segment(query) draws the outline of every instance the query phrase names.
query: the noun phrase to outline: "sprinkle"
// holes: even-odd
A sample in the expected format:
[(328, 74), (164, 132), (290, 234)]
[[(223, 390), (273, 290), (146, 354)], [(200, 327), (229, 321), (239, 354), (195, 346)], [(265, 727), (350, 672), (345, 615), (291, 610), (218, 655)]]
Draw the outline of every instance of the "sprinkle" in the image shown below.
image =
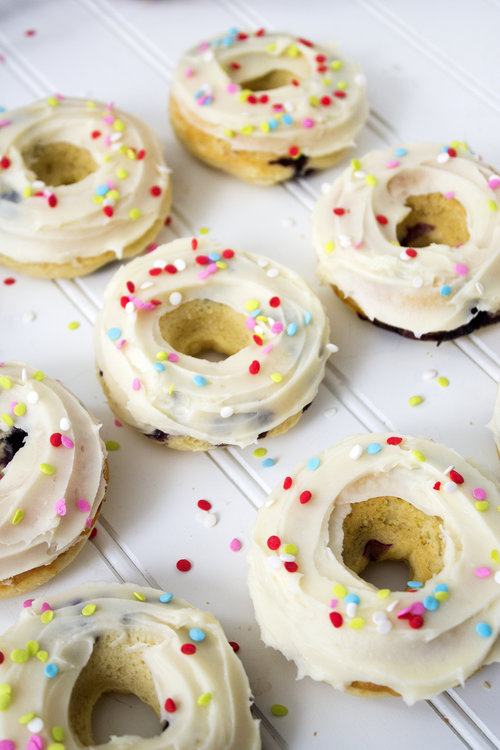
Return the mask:
[(353, 460), (357, 460), (358, 459), (362, 456), (363, 452), (363, 447), (359, 444), (355, 444), (351, 449), (349, 453), (349, 457)]
[(426, 460), (425, 456), (422, 451), (418, 450), (414, 450), (413, 449), (412, 454), (417, 460), (421, 462), (425, 462)]
[(80, 323), (76, 321), (71, 321), (67, 326), (69, 330), (75, 330), (80, 327)]
[(311, 500), (312, 494), (309, 490), (305, 490), (301, 494), (300, 493), (299, 500), (301, 504), (305, 504)]
[(121, 335), (121, 331), (119, 328), (113, 327), (108, 329), (107, 333), (108, 337), (112, 340), (117, 340)]
[(287, 335), (291, 337), (294, 336), (298, 329), (298, 327), (296, 323), (289, 323), (287, 327)]
[(265, 468), (269, 468), (275, 465), (275, 460), (272, 458), (267, 458), (262, 461), (262, 466)]
[(96, 605), (94, 604), (88, 604), (81, 611), (82, 615), (87, 617), (93, 615), (96, 610)]
[(41, 463), (40, 466), (40, 470), (43, 474), (47, 475), (51, 475), (55, 473), (55, 469), (51, 464), (45, 463)]
[(176, 710), (176, 705), (173, 699), (171, 698), (167, 698), (164, 705), (165, 710), (169, 713), (174, 713)]
[(257, 374), (260, 370), (260, 365), (259, 361), (255, 360), (253, 360), (249, 366), (249, 372), (252, 374)]
[(440, 289), (440, 294), (443, 296), (448, 296), (451, 294), (452, 290), (451, 286), (447, 285), (443, 285)]
[(478, 500), (483, 500), (487, 497), (486, 491), (482, 488), (474, 488), (472, 492), (473, 497)]
[(57, 514), (61, 516), (65, 516), (67, 512), (65, 498), (62, 498), (56, 502), (55, 505), (55, 509)]
[(449, 472), (450, 479), (457, 484), (462, 484), (464, 483), (464, 479), (462, 475), (452, 468), (451, 468)]
[(177, 292), (174, 292), (170, 295), (169, 300), (172, 305), (176, 306), (180, 304), (182, 300), (182, 296), (180, 292), (176, 291)]
[(315, 124), (315, 123), (314, 119), (310, 118), (302, 118), (301, 123), (302, 127), (307, 128), (313, 128)]
[(267, 545), (269, 549), (274, 550), (278, 550), (281, 545), (281, 541), (279, 537), (275, 535), (271, 535), (267, 540)]
[(10, 415), (6, 414), (4, 414), (0, 416), (2, 420), (6, 425), (10, 427), (13, 426), (14, 422), (14, 421)]
[(367, 174), (365, 178), (366, 184), (368, 184), (370, 186), (374, 186), (377, 184), (377, 180), (375, 176), (371, 174)]
[(439, 385), (442, 387), (447, 387), (449, 384), (449, 380), (445, 377), (444, 376), (440, 376), (437, 381), (438, 385)]
[(59, 670), (56, 664), (52, 663), (50, 663), (45, 666), (44, 671), (45, 676), (49, 678), (53, 678), (57, 675)]
[(236, 552), (240, 550), (242, 547), (242, 543), (236, 538), (235, 538), (231, 540), (230, 545), (229, 545), (231, 550)]
[(454, 493), (458, 488), (457, 484), (455, 482), (449, 481), (450, 482), (446, 482), (443, 486), (444, 491), (450, 494), (450, 493)]
[(297, 554), (298, 550), (297, 546), (291, 543), (288, 543), (284, 545), (283, 550), (285, 554), (289, 554), (294, 556)]
[(172, 599), (173, 598), (173, 594), (172, 593), (168, 593), (166, 592), (161, 595), (159, 599), (161, 603), (169, 603)]
[(345, 587), (341, 584), (335, 584), (333, 587), (333, 593), (339, 598), (343, 598), (347, 595), (347, 591)]
[(190, 561), (186, 559), (179, 559), (176, 564), (177, 569), (182, 572), (187, 572), (191, 569), (192, 565)]
[(496, 212), (497, 210), (498, 212), (498, 205), (494, 200), (490, 199), (488, 201), (488, 205), (490, 209)]
[(287, 715), (288, 711), (287, 707), (281, 704), (273, 704), (270, 709), (271, 714), (276, 717), (283, 717)]
[(392, 436), (388, 438), (386, 442), (390, 445), (400, 445), (403, 439), (400, 437), (394, 436)]
[(223, 407), (220, 411), (220, 416), (225, 419), (229, 418), (230, 417), (234, 414), (234, 409), (229, 406), (225, 406), (227, 407)]
[(388, 223), (388, 219), (383, 215), (377, 215), (376, 218), (377, 222), (381, 224), (382, 225), (387, 225)]
[(356, 629), (361, 629), (364, 627), (365, 623), (364, 619), (359, 617), (358, 617), (351, 619), (349, 622), (349, 626), (353, 629), (358, 630)]
[(140, 390), (141, 386), (141, 381), (137, 377), (133, 379), (132, 386), (133, 390), (137, 391)]
[(373, 455), (378, 453), (382, 450), (382, 446), (378, 443), (369, 443), (366, 448), (366, 452)]
[(108, 440), (105, 442), (105, 446), (108, 451), (115, 451), (119, 449), (120, 445), (118, 442), (112, 440)]
[(13, 411), (16, 416), (21, 416), (25, 414), (26, 412), (26, 406), (25, 404), (21, 402), (22, 403), (18, 403), (14, 406)]
[(276, 383), (278, 383), (282, 381), (283, 380), (283, 376), (279, 373), (275, 372), (277, 373), (272, 373), (270, 377)]
[(134, 220), (138, 219), (141, 215), (141, 213), (140, 209), (136, 208), (134, 208), (129, 211), (129, 218), (133, 220)]
[(12, 382), (10, 378), (6, 376), (2, 376), (1, 378), (0, 376), (0, 386), (5, 389), (10, 389), (12, 386)]
[(183, 654), (190, 655), (196, 653), (196, 645), (187, 643), (182, 645), (180, 650)]
[(477, 624), (475, 629), (476, 629), (477, 634), (481, 637), (486, 638), (490, 637), (492, 634), (492, 628), (486, 623), (482, 622)]
[(485, 578), (490, 576), (491, 574), (491, 569), (485, 566), (480, 566), (482, 567), (479, 567), (474, 570), (474, 574), (479, 578)]
[(409, 405), (413, 407), (417, 406), (423, 402), (423, 397), (418, 395), (417, 395), (410, 397), (408, 400)]
[(266, 455), (267, 451), (265, 448), (258, 448), (253, 451), (253, 453), (254, 457), (259, 458), (260, 458)]
[(313, 457), (308, 460), (306, 465), (309, 470), (314, 471), (320, 466), (320, 459), (317, 457)]
[(391, 591), (390, 589), (381, 589), (377, 591), (377, 597), (381, 599), (385, 599), (386, 598), (390, 595)]
[(464, 276), (468, 274), (469, 270), (468, 266), (467, 266), (463, 264), (456, 264), (454, 268), (455, 272), (460, 275)]
[(437, 609), (439, 605), (439, 601), (433, 596), (431, 595), (427, 595), (429, 596), (424, 597), (423, 604), (426, 609), (432, 611)]

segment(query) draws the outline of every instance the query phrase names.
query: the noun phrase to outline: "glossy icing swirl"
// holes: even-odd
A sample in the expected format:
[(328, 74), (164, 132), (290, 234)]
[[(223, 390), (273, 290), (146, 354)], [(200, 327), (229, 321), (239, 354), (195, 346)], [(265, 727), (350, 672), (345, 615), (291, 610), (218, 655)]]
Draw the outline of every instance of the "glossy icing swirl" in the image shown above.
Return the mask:
[[(500, 600), (500, 516), (497, 511), (500, 491), (495, 481), (453, 451), (428, 439), (363, 433), (348, 438), (306, 462), (299, 464), (283, 487), (277, 487), (258, 515), (251, 544), (249, 585), (263, 640), (297, 663), (299, 677), (308, 675), (342, 690), (357, 682), (387, 686), (401, 695), (409, 704), (461, 683), (483, 665), (499, 660)], [(442, 569), (419, 587), (404, 591), (380, 590), (351, 571), (343, 562), (343, 522), (355, 503), (384, 495), (402, 499), (429, 515), (442, 518)], [(422, 611), (424, 623), (417, 629), (408, 626), (407, 611)], [(303, 492), (311, 492), (310, 500), (304, 504), (298, 500)], [(331, 612), (341, 615), (334, 627)], [(290, 556), (287, 544), (297, 548)]]
[[(429, 143), (413, 143), (395, 150), (371, 152), (345, 170), (318, 202), (313, 215), (313, 239), (319, 259), (318, 274), (322, 280), (335, 286), (344, 298), (349, 298), (370, 319), (413, 333), (416, 338), (425, 334), (455, 331), (471, 323), (479, 313), (496, 315), (500, 308), (500, 214), (498, 210), (500, 178), (469, 151), (465, 145), (454, 143), (452, 147)], [(404, 203), (410, 195), (439, 193), (460, 202), (465, 210), (469, 238), (457, 247), (434, 243), (408, 254), (397, 238), (396, 227), (412, 210)]]
[[(89, 659), (98, 640), (107, 638), (110, 643), (109, 651), (124, 649), (128, 638), (153, 679), (162, 721), (170, 722), (160, 735), (146, 739), (138, 736), (113, 737), (101, 747), (111, 750), (121, 750), (132, 747), (146, 750), (190, 750), (195, 746), (201, 750), (260, 750), (258, 722), (252, 719), (250, 711), (250, 688), (242, 665), (230, 646), (218, 621), (209, 613), (196, 609), (180, 598), (164, 594), (160, 591), (131, 584), (92, 583), (52, 597), (48, 603), (39, 598), (23, 612), (17, 624), (0, 638), (0, 648), (6, 658), (1, 666), (0, 741), (13, 743), (5, 747), (25, 747), (34, 736), (33, 746), (77, 750), (83, 746), (70, 723), (68, 706), (74, 685)], [(11, 658), (31, 644), (26, 660)], [(168, 699), (175, 705), (169, 712), (164, 705)], [(19, 717), (30, 714), (31, 719), (19, 723)], [(180, 649), (188, 644), (192, 651), (185, 653)], [(55, 735), (63, 745), (53, 745)]]
[[(320, 301), (309, 286), (295, 273), (266, 258), (227, 248), (216, 242), (203, 238), (198, 240), (180, 239), (165, 245), (121, 268), (109, 283), (95, 329), (96, 360), (114, 411), (119, 417), (149, 435), (157, 430), (170, 435), (188, 435), (211, 444), (247, 445), (310, 403), (316, 394), (329, 352), (328, 341), (329, 325)], [(164, 314), (195, 300), (207, 300), (227, 306), (240, 315), (250, 343), (222, 361), (210, 361), (185, 354), (166, 342), (160, 331), (160, 320)]]
[(5, 450), (0, 450), (1, 477), (0, 482), (0, 581), (7, 584), (9, 578), (50, 563), (84, 537), (88, 532), (105, 494), (106, 482), (103, 474), (105, 450), (99, 435), (99, 425), (76, 398), (59, 382), (20, 362), (10, 362), (0, 366), (0, 441), (4, 444), (15, 429), (26, 433), (23, 444), (5, 465)]

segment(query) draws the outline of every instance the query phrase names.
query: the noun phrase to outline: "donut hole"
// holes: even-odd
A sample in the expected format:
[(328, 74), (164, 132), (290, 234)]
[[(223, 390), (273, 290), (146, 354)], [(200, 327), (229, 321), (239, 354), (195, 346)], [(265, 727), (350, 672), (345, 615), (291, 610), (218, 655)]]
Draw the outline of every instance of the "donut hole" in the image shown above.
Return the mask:
[(7, 465), (11, 462), (20, 449), (25, 445), (25, 441), (28, 435), (25, 431), (14, 426), (8, 433), (7, 435), (0, 437), (0, 478), (2, 478)]
[[(143, 658), (143, 649), (157, 645), (151, 635), (134, 629), (118, 632), (109, 632), (99, 636), (95, 643), (90, 657), (77, 678), (70, 697), (69, 710), (70, 725), (75, 736), (85, 746), (95, 746), (97, 739), (94, 733), (94, 726), (101, 739), (106, 730), (111, 736), (114, 728), (108, 723), (105, 728), (96, 729), (104, 709), (113, 699), (109, 695), (119, 695), (134, 696), (133, 699), (123, 699), (122, 705), (132, 706), (134, 717), (129, 710), (120, 715), (127, 713), (130, 717), (126, 724), (119, 724), (117, 734), (123, 737), (125, 728), (131, 727), (131, 734), (140, 734), (141, 729), (146, 732), (143, 736), (157, 736), (167, 727), (160, 722), (160, 707), (152, 675)], [(153, 712), (156, 716), (156, 724), (152, 716)], [(140, 707), (138, 711), (133, 710)]]
[(462, 204), (454, 198), (447, 198), (441, 193), (430, 193), (426, 194), (408, 196), (405, 203), (411, 210), (401, 222), (396, 226), (396, 233), (400, 246), (422, 248), (434, 243), (451, 246), (455, 246), (465, 243), (470, 236), (467, 226), (466, 212)]
[[(343, 522), (343, 541), (342, 556), (345, 565), (357, 575), (380, 588), (391, 588), (391, 590), (405, 590), (407, 580), (415, 580), (423, 583), (439, 573), (443, 567), (444, 543), (441, 529), (443, 524), (441, 517), (428, 515), (403, 499), (391, 496), (382, 496), (351, 504), (351, 509)], [(397, 567), (394, 563), (375, 574), (375, 568), (388, 561), (396, 561)]]
[(49, 143), (35, 143), (22, 151), (22, 157), (27, 168), (35, 174), (37, 179), (42, 181), (48, 186), (56, 187), (62, 185), (69, 185), (79, 182), (96, 170), (98, 166), (87, 149), (68, 142), (51, 142)]
[(249, 54), (238, 57), (238, 68), (229, 67), (227, 72), (232, 81), (240, 86), (253, 92), (267, 91), (291, 85), (294, 81), (300, 84), (310, 73), (310, 67), (303, 55), (298, 53), (296, 57), (284, 56), (266, 56)]
[(188, 301), (162, 316), (159, 320), (160, 333), (165, 342), (176, 351), (184, 354), (202, 359), (214, 361), (224, 360), (240, 351), (252, 342), (251, 334), (246, 325), (245, 316), (227, 305), (207, 299), (196, 299)]
[(143, 702), (136, 695), (111, 692), (102, 695), (95, 705), (92, 714), (92, 732), (95, 744), (100, 745), (109, 742), (113, 736), (135, 735), (145, 738), (151, 738), (160, 734), (165, 728), (165, 722), (160, 722), (151, 707)]

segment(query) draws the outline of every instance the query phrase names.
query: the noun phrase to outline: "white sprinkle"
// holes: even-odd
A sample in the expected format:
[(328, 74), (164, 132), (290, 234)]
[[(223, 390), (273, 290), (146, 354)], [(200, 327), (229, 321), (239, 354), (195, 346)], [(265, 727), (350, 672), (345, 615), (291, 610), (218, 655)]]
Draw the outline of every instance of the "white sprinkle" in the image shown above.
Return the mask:
[(497, 584), (500, 584), (500, 570), (495, 573), (494, 579)]
[(407, 255), (406, 250), (403, 250), (400, 254), (400, 259), (404, 261), (409, 261), (410, 259), (411, 258)]
[(391, 631), (393, 626), (392, 625), (391, 621), (387, 619), (387, 620), (384, 621), (379, 623), (377, 627), (378, 633), (383, 634), (387, 634)]
[(32, 404), (36, 404), (38, 402), (39, 398), (39, 394), (35, 391), (33, 390), (28, 393), (27, 398), (28, 403)]
[(388, 612), (392, 612), (399, 603), (399, 600), (395, 600), (395, 601), (388, 605), (386, 609)]
[(295, 560), (295, 556), (289, 553), (284, 553), (280, 555), (280, 559), (284, 562), (294, 562)]
[(443, 490), (448, 493), (453, 493), (458, 489), (457, 484), (451, 481), (444, 483)]
[(143, 290), (151, 287), (152, 285), (153, 287), (153, 282), (149, 281), (147, 281), (142, 284), (141, 283), (140, 289)]
[(33, 322), (36, 318), (36, 313), (33, 311), (27, 311), (23, 314), (22, 318), (23, 322), (30, 323), (28, 322)]
[(277, 569), (281, 567), (282, 563), (278, 555), (270, 555), (267, 559), (267, 564), (272, 568)]
[(230, 417), (234, 414), (234, 410), (233, 408), (229, 406), (224, 406), (220, 411), (220, 416), (225, 419)]
[(115, 199), (108, 197), (103, 200), (103, 205), (106, 206), (114, 206), (115, 204)]
[(361, 457), (363, 453), (363, 449), (361, 445), (359, 444), (355, 444), (351, 449), (349, 455), (352, 460), (356, 460), (360, 458)]
[(272, 268), (267, 271), (266, 275), (271, 278), (277, 277), (279, 273), (278, 269), (274, 268)]
[(330, 418), (334, 416), (338, 413), (338, 409), (336, 407), (332, 407), (324, 411), (324, 415), (326, 418)]
[(339, 347), (336, 345), (332, 343), (328, 343), (326, 346), (327, 351), (328, 351), (331, 353), (335, 353), (339, 351)]
[(358, 170), (354, 172), (353, 176), (359, 179), (364, 179), (366, 176), (366, 172), (365, 172), (361, 170)]
[(182, 300), (182, 296), (181, 293), (176, 291), (177, 292), (174, 292), (170, 295), (169, 300), (172, 305), (176, 306), (180, 304)]
[(429, 369), (425, 371), (424, 371), (422, 376), (424, 380), (429, 381), (433, 379), (438, 375), (437, 370), (433, 369)]
[(186, 262), (182, 259), (176, 259), (173, 264), (178, 271), (182, 271), (186, 269)]
[(110, 139), (112, 142), (116, 142), (122, 139), (122, 133), (118, 132), (114, 132), (116, 133), (111, 134)]
[(212, 50), (208, 50), (203, 56), (203, 59), (207, 62), (209, 62), (213, 60), (214, 58), (214, 54)]
[(437, 157), (437, 161), (440, 163), (445, 163), (450, 159), (450, 155), (446, 152), (441, 152)]
[(344, 247), (348, 247), (352, 246), (352, 239), (351, 237), (347, 235), (343, 234), (339, 235), (339, 241), (341, 246)]
[(363, 73), (359, 73), (355, 75), (354, 80), (357, 85), (361, 86), (365, 86), (366, 84), (366, 77)]
[(291, 227), (295, 226), (296, 222), (293, 218), (286, 218), (282, 219), (282, 225), (285, 227)]
[(378, 624), (387, 620), (387, 614), (383, 611), (377, 611), (372, 614), (372, 619), (375, 624)]
[(156, 165), (157, 170), (159, 173), (166, 174), (170, 174), (172, 171), (172, 169), (166, 166), (162, 165)]
[(112, 143), (110, 146), (110, 150), (115, 152), (121, 149), (121, 145), (118, 143)]
[(346, 613), (349, 618), (351, 618), (355, 617), (357, 608), (357, 604), (354, 602), (349, 602), (346, 606)]
[(286, 101), (283, 106), (287, 112), (293, 112), (294, 110), (294, 106), (291, 101)]
[(328, 194), (331, 190), (332, 188), (332, 184), (327, 183), (323, 183), (320, 189), (322, 194), (324, 195)]
[(218, 520), (218, 519), (216, 514), (212, 512), (208, 512), (204, 511), (204, 518), (203, 522), (206, 528), (211, 528), (217, 524)]
[(166, 261), (162, 259), (158, 259), (154, 261), (154, 268), (159, 268), (163, 269), (165, 267), (166, 263)]
[[(44, 723), (42, 719), (38, 717), (34, 717), (27, 725), (27, 729), (31, 732), (37, 734), (42, 731), (44, 727)], [(27, 743), (31, 745), (31, 742)]]
[(44, 188), (45, 188), (45, 182), (44, 182), (41, 180), (35, 180), (32, 184), (32, 188), (34, 188), (36, 190), (40, 190)]
[(451, 471), (455, 468), (454, 465), (451, 465), (446, 468), (447, 469), (443, 472), (445, 475), (449, 475)]
[(414, 287), (417, 288), (421, 288), (423, 285), (423, 279), (420, 277), (415, 277), (412, 282)]
[(260, 325), (256, 325), (253, 330), (254, 333), (257, 334), (261, 335), (265, 333), (265, 329), (261, 326)]
[(270, 263), (269, 262), (266, 258), (260, 257), (258, 260), (258, 265), (263, 268), (268, 267), (266, 266)]
[(62, 431), (67, 431), (71, 428), (71, 424), (70, 420), (66, 417), (62, 417), (60, 421), (59, 426)]
[(482, 283), (478, 282), (476, 282), (475, 287), (479, 295), (482, 295), (484, 292), (484, 287)]
[(125, 311), (130, 314), (134, 313), (135, 311), (135, 306), (133, 302), (131, 301), (130, 301), (126, 304), (125, 309)]
[(27, 368), (23, 367), (21, 373), (21, 381), (23, 384), (27, 382), (27, 374), (26, 369)]

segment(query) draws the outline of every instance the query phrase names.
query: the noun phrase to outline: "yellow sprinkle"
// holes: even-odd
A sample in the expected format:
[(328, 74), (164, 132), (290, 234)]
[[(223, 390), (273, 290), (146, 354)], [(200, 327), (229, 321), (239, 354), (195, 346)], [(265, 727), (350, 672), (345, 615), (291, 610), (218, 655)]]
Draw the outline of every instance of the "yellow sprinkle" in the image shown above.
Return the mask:
[(439, 385), (442, 387), (446, 387), (449, 385), (449, 381), (446, 377), (442, 376), (440, 376), (437, 380), (438, 385)]
[(364, 619), (359, 617), (356, 617), (349, 621), (349, 626), (353, 629), (361, 629), (364, 627), (365, 623)]
[(344, 598), (347, 594), (347, 591), (345, 587), (341, 584), (335, 584), (333, 587), (333, 591), (336, 596), (340, 598)]
[(111, 440), (107, 440), (105, 443), (106, 449), (109, 451), (113, 451), (118, 450), (120, 446), (118, 442)]
[(22, 724), (26, 724), (30, 722), (35, 716), (36, 715), (34, 712), (30, 712), (23, 715), (18, 719), (18, 723)]
[(287, 707), (281, 704), (273, 704), (270, 709), (270, 710), (272, 714), (273, 715), (277, 717), (282, 717), (287, 715), (288, 711)]
[(262, 132), (266, 133), (270, 132), (270, 127), (268, 122), (266, 121), (262, 121), (264, 122), (261, 122), (259, 127)]
[(243, 134), (248, 135), (252, 134), (254, 129), (253, 126), (249, 125), (247, 125), (241, 128), (241, 133)]
[(23, 663), (29, 660), (28, 653), (23, 649), (15, 649), (10, 653), (10, 658), (16, 663)]
[(426, 460), (426, 458), (423, 452), (419, 450), (414, 450), (413, 449), (412, 454), (418, 461), (425, 462)]
[(75, 321), (71, 321), (67, 326), (69, 330), (75, 330), (79, 328), (80, 324), (79, 322)]
[(445, 591), (440, 591), (435, 593), (435, 597), (440, 601), (446, 601), (449, 597), (449, 592)]
[(417, 406), (423, 402), (423, 397), (416, 395), (411, 397), (408, 400), (409, 405), (413, 407)]
[(0, 711), (4, 711), (5, 710), (10, 706), (11, 700), (11, 695), (8, 693), (0, 693)]
[(327, 254), (331, 254), (335, 248), (335, 245), (333, 241), (327, 241), (325, 244), (324, 249)]
[(158, 361), (163, 361), (169, 358), (167, 352), (163, 351), (159, 351), (158, 353), (157, 351), (156, 357)]
[(452, 140), (450, 146), (451, 144), (451, 147), (456, 149), (457, 148), (460, 146), (460, 142), (457, 140)]
[(284, 553), (293, 555), (297, 555), (298, 549), (296, 545), (291, 543), (288, 543), (284, 545), (283, 549)]
[(66, 746), (64, 744), (57, 742), (53, 743), (50, 743), (47, 748), (47, 750), (66, 750)]
[(54, 612), (51, 610), (47, 610), (42, 613), (41, 618), (42, 623), (47, 624), (51, 622), (53, 620), (54, 616)]
[(319, 100), (316, 96), (312, 95), (309, 98), (309, 102), (312, 107), (317, 107), (319, 104)]
[(134, 208), (129, 211), (129, 215), (130, 219), (134, 220), (138, 219), (141, 215), (141, 213), (140, 209), (136, 208)]
[(14, 423), (14, 421), (10, 415), (6, 414), (2, 414), (1, 417), (2, 421), (8, 426), (12, 426)]
[(279, 373), (277, 372), (271, 374), (271, 379), (276, 383), (278, 383), (282, 381), (283, 380), (283, 376)]
[(253, 451), (253, 456), (257, 458), (260, 458), (266, 455), (267, 451), (265, 448), (258, 448)]
[(232, 130), (228, 128), (224, 128), (224, 133), (227, 137), (232, 138), (235, 136), (235, 132)]
[(175, 385), (171, 384), (168, 391), (168, 392), (170, 396), (173, 392), (174, 390), (174, 386)]
[(212, 698), (212, 694), (210, 693), (203, 693), (198, 699), (198, 705), (202, 706), (206, 706), (207, 705), (211, 702)]
[(116, 173), (118, 178), (121, 179), (126, 179), (128, 176), (128, 171), (122, 168), (119, 168)]
[(40, 470), (43, 474), (50, 475), (54, 474), (55, 473), (55, 469), (51, 464), (45, 463), (41, 463), (40, 466)]
[(24, 517), (24, 513), (21, 509), (17, 509), (12, 519), (12, 525), (17, 525), (22, 521)]
[(268, 319), (267, 316), (261, 314), (257, 316), (256, 320), (260, 322), (267, 322)]
[(328, 86), (332, 85), (330, 84), (332, 83), (330, 78), (324, 78), (322, 81), (323, 85)]
[(239, 93), (238, 97), (240, 101), (245, 102), (246, 102), (249, 96), (253, 94), (252, 90), (248, 89), (244, 89)]
[(43, 381), (45, 376), (43, 372), (44, 371), (36, 371), (33, 376), (33, 379), (39, 381)]
[(0, 386), (5, 389), (10, 389), (12, 386), (12, 382), (10, 378), (6, 376), (1, 376), (0, 379)]
[(351, 165), (353, 170), (356, 171), (360, 170), (361, 168), (361, 163), (359, 159), (355, 158), (351, 159)]
[(294, 58), (299, 56), (300, 52), (298, 48), (294, 45), (290, 45), (287, 50), (288, 57), (289, 56)]
[(125, 148), (124, 153), (126, 153), (127, 157), (132, 160), (135, 160), (137, 157), (136, 153), (133, 149), (129, 148)]
[(374, 186), (377, 184), (377, 180), (375, 176), (371, 174), (367, 174), (365, 178), (366, 183), (370, 186)]
[(330, 67), (334, 70), (338, 70), (342, 68), (343, 64), (343, 62), (339, 60), (335, 60), (330, 63)]
[(494, 200), (490, 199), (488, 201), (488, 205), (491, 210), (496, 211), (498, 210), (498, 206), (496, 202)]
[(26, 406), (24, 403), (20, 402), (18, 403), (17, 403), (13, 410), (15, 415), (17, 416), (21, 416), (25, 414), (26, 412)]
[(139, 592), (134, 591), (134, 597), (139, 601), (143, 602), (146, 600), (146, 596), (143, 594)]
[[(119, 147), (119, 149), (120, 153), (128, 155), (130, 151), (130, 153), (134, 154), (133, 150), (128, 148), (123, 144), (122, 143)], [(129, 158), (133, 158), (131, 155)]]
[(386, 598), (390, 595), (391, 591), (390, 589), (379, 589), (377, 593), (377, 597), (381, 599), (385, 599)]
[(111, 159), (111, 155), (108, 153), (104, 155), (103, 160), (105, 162), (109, 162)]
[(276, 50), (276, 46), (278, 46), (274, 43), (271, 43), (266, 46), (266, 50), (271, 52)]
[(345, 90), (347, 87), (347, 82), (343, 80), (342, 80), (337, 83), (337, 88), (341, 90)]
[(96, 610), (96, 605), (94, 604), (88, 604), (83, 608), (81, 612), (83, 616), (89, 616), (93, 615)]
[(497, 549), (493, 549), (491, 553), (491, 559), (496, 563), (500, 562), (500, 554), (498, 550)]
[(48, 652), (44, 650), (41, 650), (37, 652), (36, 656), (41, 662), (45, 662), (47, 660), (48, 656)]
[(26, 186), (23, 190), (23, 197), (28, 198), (32, 196), (33, 195), (33, 191), (31, 187), (30, 186)]
[(57, 741), (57, 742), (61, 742), (65, 740), (66, 736), (66, 734), (64, 728), (57, 725), (53, 727), (51, 731), (53, 739)]
[(34, 656), (38, 653), (39, 649), (39, 645), (37, 641), (31, 640), (26, 643), (26, 650), (28, 654), (30, 657)]
[(90, 100), (86, 102), (86, 106), (89, 108), (95, 108), (96, 106), (95, 102), (94, 102)]
[(228, 266), (226, 265), (228, 264), (223, 261), (216, 261), (216, 266), (221, 270), (227, 269)]
[(483, 512), (487, 511), (489, 508), (489, 502), (485, 500), (481, 501), (477, 501), (473, 504), (478, 511)]
[(255, 311), (259, 307), (259, 303), (256, 299), (251, 299), (247, 301), (245, 306), (246, 308), (249, 312)]
[(113, 189), (108, 192), (107, 197), (108, 197), (113, 200), (118, 200), (120, 196), (119, 192), (117, 190)]
[(99, 195), (94, 195), (93, 198), (94, 203), (98, 205), (100, 205), (102, 204), (104, 200), (103, 196)]
[(123, 132), (125, 129), (125, 124), (122, 120), (118, 119), (114, 121), (113, 126), (114, 130), (118, 131), (119, 132)]
[(59, 106), (59, 100), (55, 97), (50, 97), (47, 100), (47, 104), (48, 102), (49, 106), (54, 108), (58, 106)]
[(202, 227), (201, 229), (200, 227), (199, 234), (201, 235), (205, 235), (209, 233), (210, 232), (210, 228), (206, 227)]

